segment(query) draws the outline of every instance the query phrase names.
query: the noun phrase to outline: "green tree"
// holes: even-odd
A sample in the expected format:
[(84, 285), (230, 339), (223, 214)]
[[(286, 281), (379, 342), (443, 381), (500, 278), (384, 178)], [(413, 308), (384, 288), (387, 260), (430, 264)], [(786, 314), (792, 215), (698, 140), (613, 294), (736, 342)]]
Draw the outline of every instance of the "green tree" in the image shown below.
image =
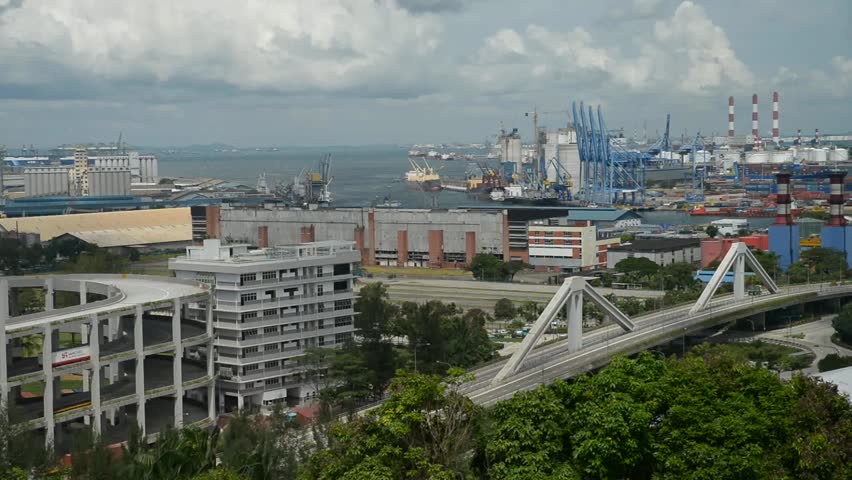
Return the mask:
[(832, 320), (832, 325), (840, 339), (842, 341), (846, 343), (852, 343), (852, 303), (851, 303), (844, 306), (840, 313)]
[(502, 298), (497, 301), (494, 307), (494, 315), (496, 319), (501, 320), (510, 320), (514, 318), (516, 314), (515, 307), (512, 301), (506, 298)]
[[(781, 272), (779, 255), (774, 252), (751, 248), (750, 250), (758, 262), (770, 276), (777, 275), (777, 272)], [(747, 266), (748, 271), (754, 271), (751, 267)]]
[(480, 280), (498, 281), (503, 279), (503, 262), (493, 255), (487, 254), (476, 254), (468, 268), (472, 273), (475, 279)]
[(544, 308), (544, 306), (533, 301), (525, 301), (518, 307), (517, 312), (524, 320), (527, 323), (533, 323), (541, 314)]
[(852, 366), (852, 356), (840, 356), (836, 354), (829, 354), (818, 362), (818, 368), (820, 372), (823, 372)]
[(705, 229), (705, 233), (711, 238), (715, 238), (719, 233), (719, 230), (717, 226), (710, 224), (712, 225), (708, 225)]
[(847, 460), (852, 452), (852, 406), (826, 384), (799, 375), (790, 382), (782, 382), (769, 370), (740, 363), (738, 359), (710, 350), (698, 351), (685, 360), (661, 359), (645, 352), (635, 359), (618, 358), (597, 374), (577, 377), (570, 383), (558, 382), (552, 387), (518, 394), (511, 400), (498, 404), (488, 415), (487, 427), (477, 443), (476, 467), (484, 477), (496, 479), (574, 478), (599, 479), (620, 478), (643, 479), (711, 478), (715, 479), (772, 478), (848, 478), (852, 473), (852, 465)]
[(662, 282), (665, 290), (690, 290), (698, 286), (698, 280), (695, 279), (696, 267), (689, 263), (679, 262), (662, 267), (658, 273), (657, 277), (654, 281), (654, 285), (660, 284), (660, 277), (662, 277)]
[(473, 445), (476, 422), (480, 411), (470, 400), (458, 393), (458, 387), (464, 378), (460, 369), (453, 369), (446, 381), (435, 375), (417, 375), (402, 373), (395, 379), (390, 388), (392, 396), (372, 413), (335, 426), (331, 431), (328, 449), (314, 455), (302, 473), (304, 479), (402, 479), (403, 478), (448, 480), (465, 477), (469, 472), (466, 457)]
[(454, 315), (446, 319), (443, 325), (443, 334), (447, 340), (446, 355), (446, 363), (453, 366), (467, 368), (474, 366), (493, 357), (498, 347), (495, 343), (490, 340), (485, 327), (488, 317), (486, 313), (479, 309), (470, 309), (462, 315)]
[(615, 271), (628, 275), (631, 281), (640, 281), (644, 279), (647, 279), (656, 274), (661, 269), (656, 263), (649, 259), (642, 257), (634, 257), (620, 260), (615, 266)]

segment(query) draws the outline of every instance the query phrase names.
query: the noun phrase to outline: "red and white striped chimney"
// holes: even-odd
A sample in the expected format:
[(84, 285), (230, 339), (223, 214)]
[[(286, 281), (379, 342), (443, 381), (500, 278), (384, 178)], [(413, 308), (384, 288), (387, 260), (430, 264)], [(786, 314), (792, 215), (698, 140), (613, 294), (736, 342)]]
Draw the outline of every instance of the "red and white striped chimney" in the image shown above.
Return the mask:
[(753, 94), (752, 101), (752, 134), (754, 145), (754, 149), (758, 150), (760, 145), (758, 125), (758, 98), (757, 94)]
[(796, 144), (798, 145), (802, 145), (801, 130), (802, 129), (797, 129), (797, 140)]
[(728, 125), (728, 137), (732, 137), (735, 135), (734, 122), (735, 115), (734, 114), (734, 97), (730, 95), (729, 100)]
[(780, 172), (776, 173), (777, 193), (777, 213), (774, 225), (793, 225), (793, 222), (791, 214), (791, 196), (790, 183), (791, 173)]
[(773, 93), (772, 113), (773, 115), (773, 141), (776, 145), (779, 144), (780, 137), (779, 134), (779, 96), (777, 91)]
[(816, 145), (820, 145), (820, 135), (819, 130), (817, 127), (815, 130), (815, 134), (814, 141)]
[(843, 213), (843, 207), (845, 202), (844, 193), (844, 179), (847, 172), (844, 170), (833, 170), (829, 172), (830, 186), (830, 193), (829, 197), (830, 213), (830, 219), (827, 225), (832, 226), (842, 226), (847, 225)]

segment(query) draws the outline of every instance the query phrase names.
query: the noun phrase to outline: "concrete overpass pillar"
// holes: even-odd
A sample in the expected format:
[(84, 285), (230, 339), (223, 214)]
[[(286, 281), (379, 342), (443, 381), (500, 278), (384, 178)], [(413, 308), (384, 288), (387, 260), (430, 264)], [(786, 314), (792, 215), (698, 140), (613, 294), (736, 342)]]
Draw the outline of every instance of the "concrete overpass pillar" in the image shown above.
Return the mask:
[(144, 362), (145, 358), (144, 353), (143, 330), (143, 309), (141, 305), (137, 305), (136, 310), (134, 326), (134, 345), (136, 356), (135, 385), (135, 390), (137, 405), (137, 422), (139, 430), (145, 435), (146, 427), (145, 409)]
[(735, 300), (743, 300), (745, 297), (745, 257), (741, 255), (734, 260), (734, 292)]
[(52, 449), (54, 444), (55, 423), (54, 416), (54, 402), (53, 361), (53, 331), (52, 326), (48, 323), (43, 330), (43, 348), (42, 357), (44, 384), (43, 403), (43, 415), (45, 426), (45, 444), (48, 449)]
[(181, 310), (182, 306), (180, 298), (173, 301), (172, 332), (173, 343), (175, 347), (173, 361), (173, 385), (176, 391), (174, 409), (174, 427), (180, 429), (183, 425), (183, 399), (182, 370), (183, 350), (181, 332)]
[(583, 293), (581, 291), (571, 294), (566, 303), (566, 307), (568, 352), (569, 354), (579, 351), (582, 347), (582, 332), (583, 310)]
[(79, 299), (80, 305), (85, 305), (87, 302), (87, 282), (82, 280), (79, 284)]
[(50, 311), (54, 309), (54, 277), (47, 277), (45, 280), (45, 311)]
[[(102, 415), (101, 406), (101, 370), (99, 346), (101, 338), (100, 334), (99, 321), (96, 314), (91, 316), (91, 325), (89, 329), (90, 336), (89, 337), (90, 353), (92, 369), (91, 378), (91, 397), (93, 412), (93, 430), (97, 435), (101, 435), (101, 419)], [(88, 373), (88, 370), (83, 371)]]
[(5, 326), (10, 316), (10, 290), (8, 280), (4, 279), (0, 279), (0, 408), (5, 413), (6, 411), (5, 406), (7, 406), (9, 389), (8, 384), (8, 360), (7, 351), (8, 347)]

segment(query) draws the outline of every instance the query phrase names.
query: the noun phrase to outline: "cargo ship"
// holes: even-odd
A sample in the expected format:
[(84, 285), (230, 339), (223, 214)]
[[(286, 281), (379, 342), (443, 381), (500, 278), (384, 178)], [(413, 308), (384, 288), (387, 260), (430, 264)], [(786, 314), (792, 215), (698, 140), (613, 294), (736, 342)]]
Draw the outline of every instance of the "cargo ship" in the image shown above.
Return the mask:
[(436, 172), (434, 168), (429, 165), (424, 157), (422, 166), (413, 160), (413, 158), (408, 158), (413, 169), (406, 173), (405, 180), (409, 185), (419, 190), (427, 192), (437, 192), (442, 190), (440, 175)]
[[(741, 218), (769, 218), (777, 215), (777, 207), (742, 207), (720, 206), (707, 206), (699, 205), (688, 212), (692, 216), (719, 216)], [(801, 209), (796, 207), (795, 202), (791, 209), (791, 214), (797, 216), (801, 214)]]

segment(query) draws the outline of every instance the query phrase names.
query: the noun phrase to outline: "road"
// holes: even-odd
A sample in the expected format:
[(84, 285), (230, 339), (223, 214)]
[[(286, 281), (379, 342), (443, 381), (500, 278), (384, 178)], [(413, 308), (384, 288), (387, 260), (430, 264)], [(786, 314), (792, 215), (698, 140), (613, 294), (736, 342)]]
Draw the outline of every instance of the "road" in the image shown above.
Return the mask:
[[(528, 301), (532, 301), (542, 304), (549, 302), (560, 285), (545, 285), (514, 283), (486, 282), (463, 280), (396, 278), (392, 279), (369, 279), (363, 278), (358, 280), (360, 284), (379, 281), (387, 286), (390, 300), (398, 303), (409, 301), (422, 303), (431, 300), (439, 300), (445, 302), (452, 302), (464, 309), (478, 308), (491, 312), (496, 302), (502, 298), (507, 298), (518, 304)], [(626, 297), (657, 298), (664, 293), (658, 290), (626, 290), (606, 288), (596, 289), (603, 295), (613, 294)]]
[(834, 286), (824, 284), (790, 287), (777, 294), (751, 297), (735, 303), (731, 295), (714, 299), (705, 311), (690, 316), (688, 312), (692, 305), (686, 305), (634, 318), (636, 329), (632, 332), (622, 334), (619, 326), (609, 326), (583, 336), (583, 349), (572, 354), (566, 354), (567, 346), (559, 343), (538, 348), (531, 353), (517, 374), (496, 385), (491, 385), (491, 381), (506, 360), (496, 362), (472, 372), (477, 379), (463, 386), (462, 391), (476, 403), (482, 405), (490, 405), (513, 396), (516, 392), (534, 389), (540, 385), (577, 375), (606, 364), (613, 355), (635, 353), (655, 345), (673, 340), (692, 331), (762, 311), (780, 308), (785, 305), (799, 303), (807, 299), (829, 298), (852, 294), (852, 285)]
[[(814, 352), (816, 358), (810, 367), (802, 370), (804, 374), (810, 375), (819, 373), (817, 362), (829, 354), (836, 354), (842, 356), (852, 356), (852, 350), (838, 346), (830, 340), (835, 331), (831, 324), (832, 320), (836, 315), (827, 315), (816, 321), (797, 325), (787, 328), (773, 330), (759, 333), (754, 338), (774, 340), (779, 340), (799, 346), (804, 349)], [(802, 334), (805, 338), (796, 338)]]

